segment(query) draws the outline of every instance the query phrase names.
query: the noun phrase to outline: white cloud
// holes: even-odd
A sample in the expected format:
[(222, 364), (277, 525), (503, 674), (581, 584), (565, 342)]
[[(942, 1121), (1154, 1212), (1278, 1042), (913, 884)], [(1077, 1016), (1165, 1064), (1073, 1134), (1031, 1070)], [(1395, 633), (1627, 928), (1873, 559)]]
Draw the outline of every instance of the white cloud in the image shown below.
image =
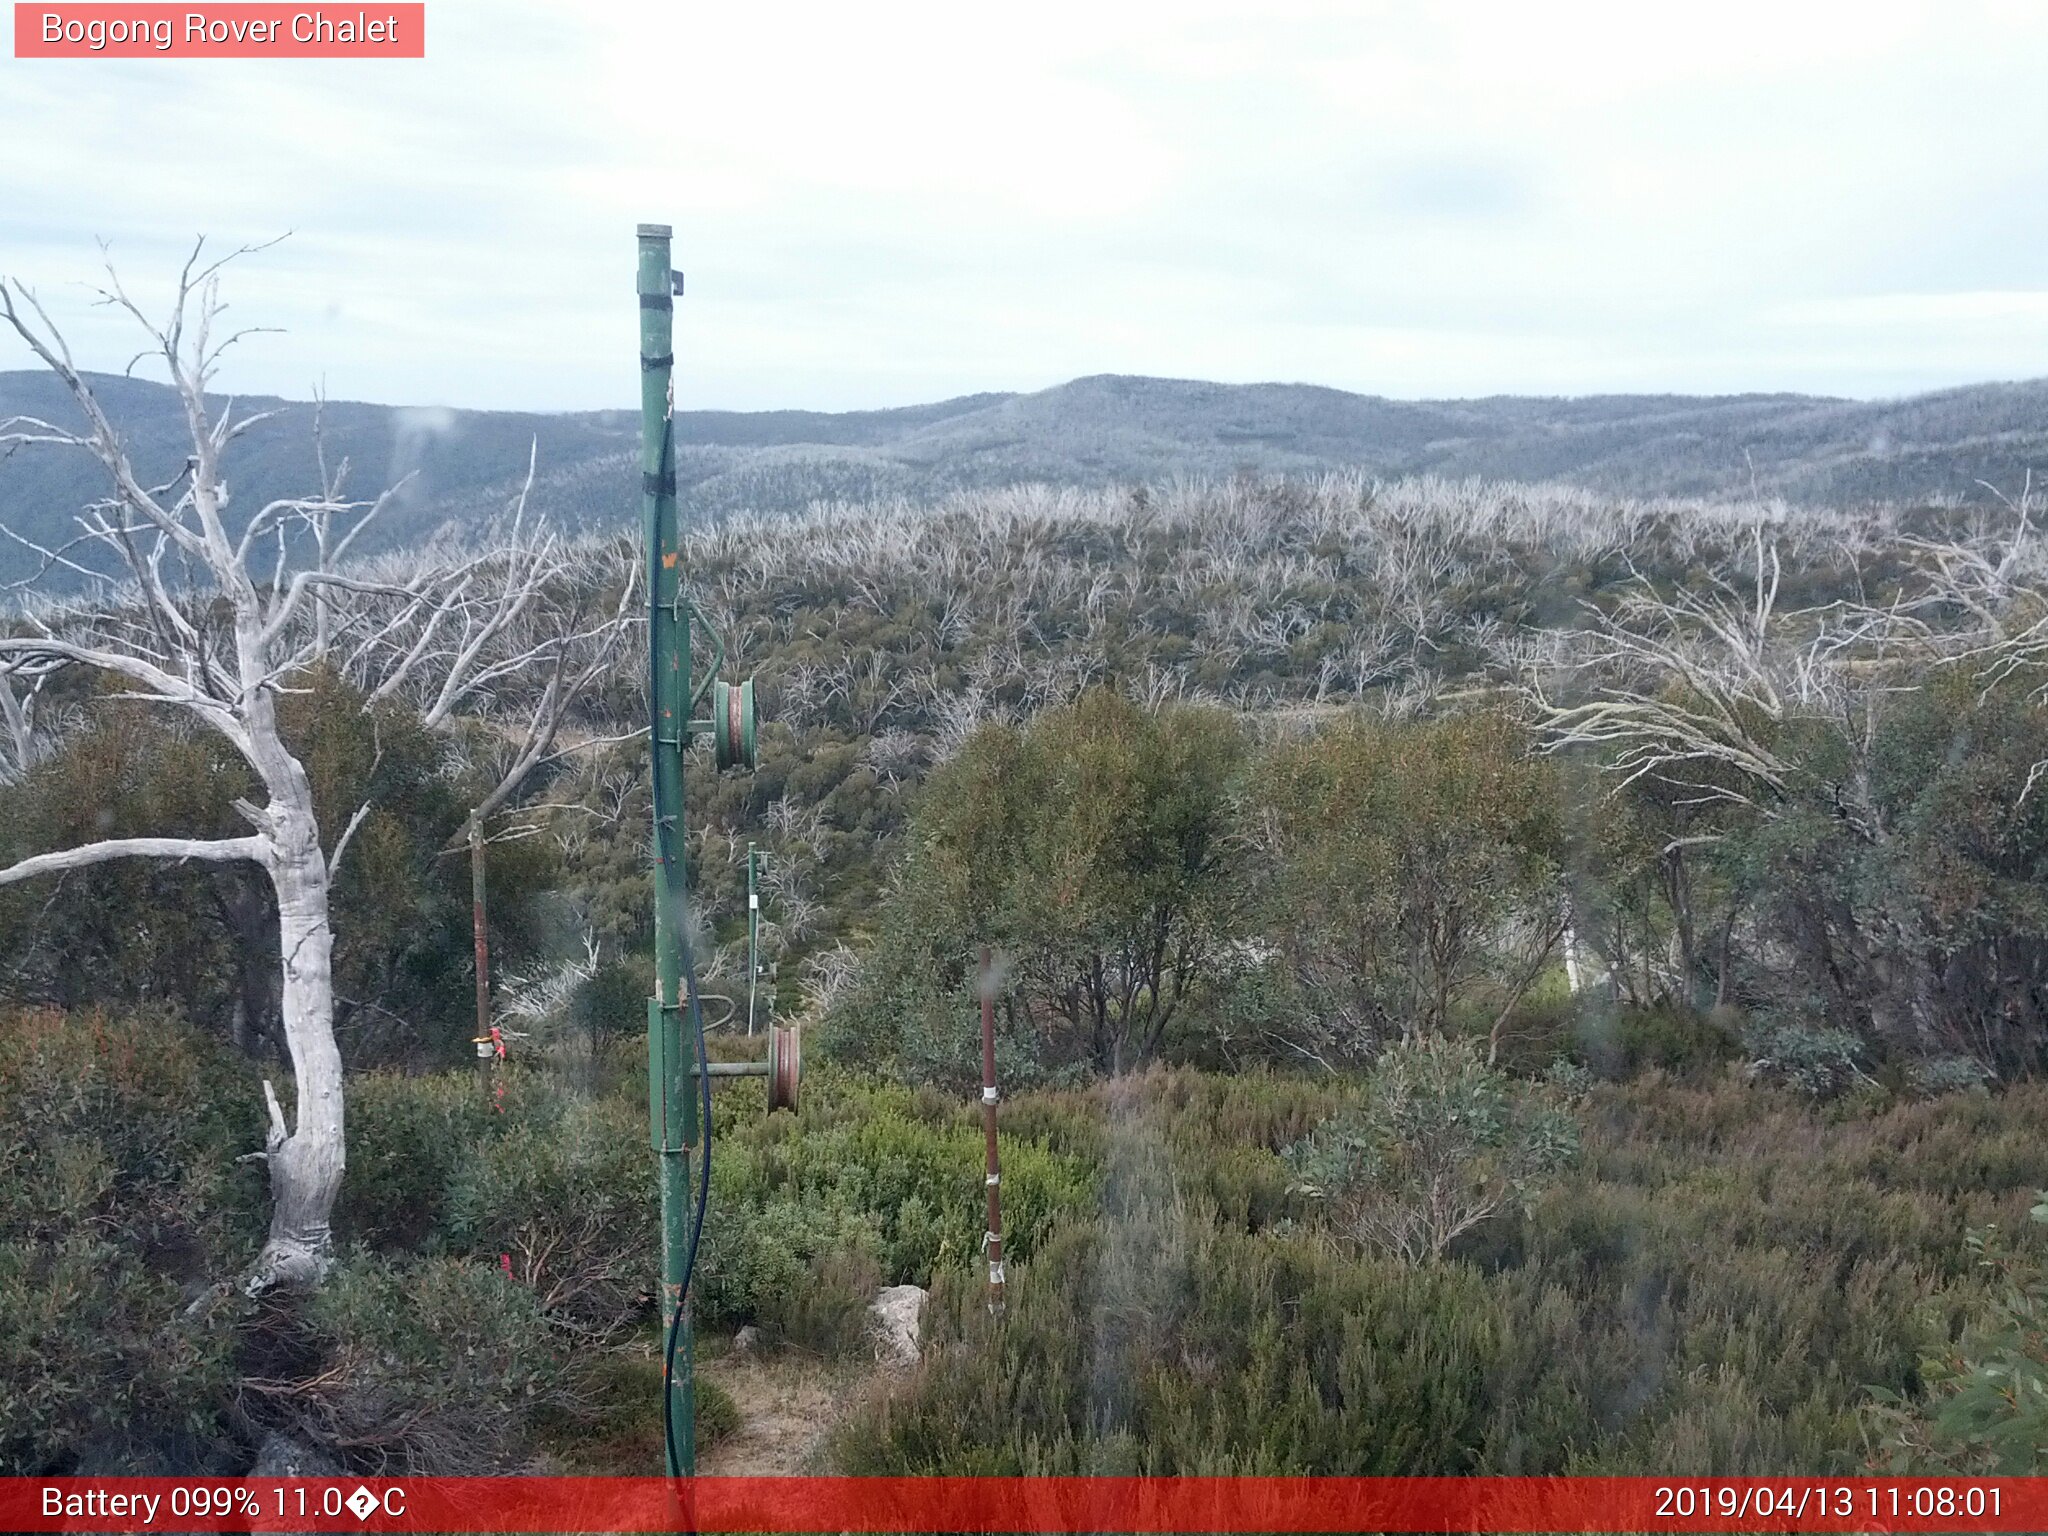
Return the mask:
[(1106, 368), (1237, 379), (1302, 378), (1395, 395), (1770, 388), (1870, 394), (2048, 370), (2041, 317), (2048, 141), (2038, 130), (2037, 83), (2048, 57), (2048, 9), (2022, 4), (1721, 5), (1710, 10), (1621, 4), (1051, 3), (1024, 10), (932, 4), (578, 5), (431, 0), (424, 62), (0, 61), (0, 267), (37, 283), (93, 358), (118, 365), (129, 352), (72, 280), (90, 276), (101, 234), (144, 289), (201, 229), (233, 241), (297, 232), (234, 279), (239, 314), (290, 328), (236, 359), (238, 386), (432, 404), (568, 407), (620, 404), (632, 396), (631, 226), (672, 221), (690, 284), (678, 340), (689, 404), (848, 407), (1039, 384)]
[(1817, 299), (1785, 304), (1770, 311), (1765, 318), (1778, 324), (1858, 330), (1987, 323), (2026, 322), (2048, 325), (2048, 290), (1878, 294)]

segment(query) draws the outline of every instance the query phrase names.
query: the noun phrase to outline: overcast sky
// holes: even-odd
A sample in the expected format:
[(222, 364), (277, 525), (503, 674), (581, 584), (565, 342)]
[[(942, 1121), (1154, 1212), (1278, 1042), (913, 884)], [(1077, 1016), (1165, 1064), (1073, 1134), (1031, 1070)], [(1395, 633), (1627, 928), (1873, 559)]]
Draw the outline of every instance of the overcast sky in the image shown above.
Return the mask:
[(119, 368), (133, 349), (86, 301), (102, 237), (137, 290), (152, 292), (196, 232), (230, 244), (293, 231), (233, 277), (236, 318), (287, 329), (246, 342), (227, 382), (246, 391), (479, 407), (590, 408), (634, 400), (633, 225), (672, 222), (690, 290), (678, 312), (679, 398), (694, 406), (856, 408), (1045, 385), (1096, 372), (1314, 382), (1393, 396), (1787, 389), (1872, 397), (2048, 371), (2048, 4), (1786, 0), (1760, 5), (1155, 3), (623, 5), (429, 0), (425, 61), (0, 61), (0, 269), (30, 282), (72, 330), (84, 362)]

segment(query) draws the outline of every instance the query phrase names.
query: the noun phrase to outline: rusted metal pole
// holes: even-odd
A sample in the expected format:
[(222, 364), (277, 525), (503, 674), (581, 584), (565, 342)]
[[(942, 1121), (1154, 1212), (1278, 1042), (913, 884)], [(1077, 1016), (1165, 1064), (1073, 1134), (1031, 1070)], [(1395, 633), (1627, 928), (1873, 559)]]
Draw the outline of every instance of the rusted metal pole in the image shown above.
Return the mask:
[(979, 972), (983, 1069), (982, 1099), (985, 1133), (986, 1230), (983, 1242), (988, 1264), (988, 1304), (991, 1314), (1000, 1316), (1005, 1310), (1005, 1281), (1002, 1238), (999, 1155), (997, 1133), (998, 1098), (994, 1045), (994, 976), (990, 947), (981, 947)]
[(760, 901), (757, 886), (757, 861), (755, 844), (750, 841), (747, 848), (748, 952), (749, 974), (747, 1012), (747, 1035), (752, 1038), (756, 1031), (756, 995), (761, 972), (758, 954), (758, 934)]
[(491, 1028), (488, 939), (487, 934), (485, 842), (481, 818), (473, 814), (468, 819), (467, 830), (472, 873), (472, 905), (476, 1000), (476, 1034), (474, 1038), (482, 1081), (487, 1094), (491, 1093), (497, 1068), (498, 1043)]

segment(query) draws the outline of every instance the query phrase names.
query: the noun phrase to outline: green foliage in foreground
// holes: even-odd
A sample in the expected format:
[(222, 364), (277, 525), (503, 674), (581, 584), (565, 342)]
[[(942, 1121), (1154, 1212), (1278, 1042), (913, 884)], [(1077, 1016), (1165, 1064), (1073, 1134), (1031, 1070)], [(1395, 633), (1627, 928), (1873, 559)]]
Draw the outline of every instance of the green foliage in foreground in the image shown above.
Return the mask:
[[(929, 1358), (898, 1395), (856, 1411), (834, 1448), (847, 1471), (1848, 1472), (1895, 1453), (1913, 1466), (2016, 1467), (2026, 1462), (2037, 1381), (2044, 1235), (2023, 1218), (2048, 1180), (2048, 1086), (1905, 1101), (1878, 1087), (1825, 1104), (1723, 1075), (1579, 1086), (1580, 1156), (1528, 1199), (1419, 1264), (1333, 1240), (1283, 1154), (1327, 1127), (1373, 1123), (1369, 1080), (1157, 1069), (1072, 1089), (1022, 1094), (1005, 1106), (1005, 1181), (1013, 1254), (1010, 1315), (998, 1325), (981, 1306), (979, 1143), (970, 1104), (822, 1072), (800, 1117), (762, 1117), (754, 1084), (721, 1099), (715, 1215), (702, 1273), (702, 1320), (825, 1351), (860, 1347), (860, 1308), (881, 1281), (933, 1283)], [(515, 1074), (499, 1115), (467, 1074), (359, 1079), (342, 1267), (317, 1299), (252, 1306), (219, 1289), (260, 1241), (260, 1172), (232, 1160), (258, 1136), (248, 1083), (189, 1030), (43, 1013), (0, 1016), (0, 1464), (8, 1471), (242, 1469), (272, 1427), (320, 1439), (354, 1469), (641, 1470), (656, 1464), (653, 1193), (634, 1073), (609, 1065), (586, 1096), (534, 1070)], [(1966, 1235), (1991, 1226), (2009, 1235), (1972, 1252)]]
[[(978, 1112), (961, 1101), (827, 1075), (806, 1087), (807, 1102), (797, 1116), (760, 1117), (756, 1087), (723, 1102), (722, 1132), (714, 1146), (713, 1201), (724, 1218), (705, 1238), (699, 1315), (713, 1328), (755, 1322), (771, 1333), (813, 1348), (835, 1350), (861, 1343), (865, 1307), (879, 1283), (927, 1283), (948, 1266), (962, 1266), (979, 1252), (983, 1227), (982, 1136)], [(1084, 1160), (1012, 1134), (1001, 1138), (1007, 1242), (1020, 1259), (1034, 1254), (1058, 1219), (1091, 1206), (1095, 1181)], [(858, 1305), (834, 1309), (827, 1299), (835, 1293)]]
[(567, 1338), (551, 1330), (534, 1294), (491, 1267), (445, 1258), (395, 1262), (358, 1255), (336, 1273), (293, 1322), (304, 1334), (294, 1342), (320, 1360), (319, 1372), (272, 1389), (275, 1406), (294, 1429), (346, 1450), (365, 1470), (387, 1467), (413, 1474), (457, 1474), (483, 1466), (508, 1470), (534, 1467), (540, 1437), (550, 1421), (575, 1417), (592, 1388), (590, 1364), (572, 1354)]
[[(2016, 1248), (1994, 1228), (1970, 1234), (1969, 1246), (1993, 1288), (1989, 1306), (1953, 1341), (1935, 1328), (1936, 1351), (1921, 1366), (1929, 1401), (1917, 1405), (1892, 1392), (1880, 1392), (1869, 1416), (1891, 1456), (1895, 1470), (1910, 1475), (2029, 1476), (2048, 1468), (2048, 1269), (2038, 1253)], [(2048, 1224), (2048, 1191), (2028, 1214), (2034, 1224)]]
[[(658, 1404), (657, 1211), (639, 1074), (607, 1061), (597, 1094), (575, 1093), (546, 1069), (513, 1069), (500, 1112), (471, 1073), (358, 1075), (352, 1082), (348, 1173), (336, 1221), (344, 1262), (318, 1295), (249, 1305), (227, 1287), (261, 1242), (261, 1169), (234, 1159), (261, 1142), (253, 1081), (191, 1027), (48, 1013), (0, 1014), (0, 1471), (242, 1469), (268, 1429), (308, 1437), (359, 1471), (630, 1470), (658, 1461), (648, 1414)], [(764, 1117), (757, 1083), (718, 1097), (714, 1206), (697, 1280), (698, 1322), (715, 1330), (756, 1323), (770, 1339), (829, 1354), (866, 1349), (866, 1308), (876, 1288), (963, 1267), (979, 1248), (982, 1188), (978, 1110), (827, 1070), (812, 1076), (800, 1116)], [(1003, 1138), (1013, 1252), (1031, 1256), (1058, 1222), (1092, 1206), (1097, 1175), (1084, 1155), (1027, 1137)], [(720, 1429), (714, 1393), (705, 1431)]]
[[(381, 1252), (459, 1255), (510, 1267), (552, 1320), (604, 1336), (649, 1317), (658, 1242), (658, 1207), (641, 1077), (629, 1067), (611, 1091), (589, 1099), (567, 1093), (543, 1071), (512, 1070), (503, 1113), (494, 1111), (470, 1074), (364, 1074), (354, 1080), (351, 1164), (338, 1217), (341, 1232)], [(877, 1284), (928, 1283), (936, 1270), (979, 1252), (982, 1146), (978, 1109), (825, 1068), (809, 1075), (799, 1114), (765, 1117), (758, 1083), (729, 1084), (716, 1095), (712, 1201), (719, 1218), (707, 1224), (696, 1284), (697, 1319), (713, 1329), (755, 1324), (771, 1335), (829, 1352), (860, 1344), (864, 1309)], [(1060, 1215), (1087, 1207), (1094, 1181), (1082, 1158), (1006, 1134), (1002, 1142), (1011, 1251), (1028, 1258)]]
[(233, 1337), (212, 1321), (210, 1286), (254, 1257), (261, 1173), (233, 1158), (260, 1141), (255, 1084), (232, 1057), (189, 1031), (36, 1011), (0, 1017), (0, 1475), (60, 1470), (166, 1472), (214, 1467), (211, 1453), (223, 1437), (235, 1373)]
[[(1213, 1081), (1179, 1073), (1135, 1079), (1106, 1097), (1040, 1096), (1028, 1113), (1048, 1127), (1102, 1105), (1103, 1202), (1013, 1278), (1008, 1317), (990, 1320), (977, 1283), (946, 1278), (935, 1300), (930, 1357), (903, 1394), (842, 1432), (836, 1449), (846, 1470), (871, 1473), (1106, 1472), (1757, 1474), (1861, 1471), (1874, 1454), (1862, 1417), (1874, 1385), (1918, 1403), (1928, 1327), (1953, 1337), (1995, 1308), (1994, 1289), (1969, 1261), (1965, 1232), (2026, 1210), (2048, 1155), (2032, 1128), (2048, 1102), (2041, 1089), (1901, 1104), (1880, 1095), (1830, 1109), (1733, 1079), (1685, 1086), (1659, 1077), (1591, 1090), (1581, 1159), (1520, 1215), (1468, 1232), (1441, 1263), (1414, 1266), (1333, 1246), (1288, 1207), (1228, 1208), (1212, 1189), (1220, 1162), (1287, 1145), (1294, 1129), (1247, 1146), (1247, 1116), (1191, 1116)], [(1229, 1084), (1234, 1094), (1265, 1093), (1274, 1112), (1299, 1093), (1276, 1079)]]

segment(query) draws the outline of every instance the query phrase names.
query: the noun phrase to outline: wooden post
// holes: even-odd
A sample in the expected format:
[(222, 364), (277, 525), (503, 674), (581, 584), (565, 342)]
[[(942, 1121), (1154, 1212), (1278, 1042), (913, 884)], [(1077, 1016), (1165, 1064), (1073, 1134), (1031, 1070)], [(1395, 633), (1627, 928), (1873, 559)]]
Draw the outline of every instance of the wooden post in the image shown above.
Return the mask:
[(985, 944), (980, 951), (979, 979), (983, 1068), (982, 1102), (984, 1113), (985, 1147), (986, 1230), (983, 1242), (988, 1264), (988, 1306), (991, 1314), (1001, 1316), (1005, 1309), (1005, 1281), (1002, 1237), (999, 1153), (997, 1135), (998, 1096), (994, 1047), (994, 981), (991, 951)]
[(756, 1000), (760, 970), (758, 946), (759, 895), (756, 876), (756, 845), (750, 841), (747, 846), (748, 964), (749, 971), (747, 1013), (747, 1035), (752, 1038), (756, 1031)]

